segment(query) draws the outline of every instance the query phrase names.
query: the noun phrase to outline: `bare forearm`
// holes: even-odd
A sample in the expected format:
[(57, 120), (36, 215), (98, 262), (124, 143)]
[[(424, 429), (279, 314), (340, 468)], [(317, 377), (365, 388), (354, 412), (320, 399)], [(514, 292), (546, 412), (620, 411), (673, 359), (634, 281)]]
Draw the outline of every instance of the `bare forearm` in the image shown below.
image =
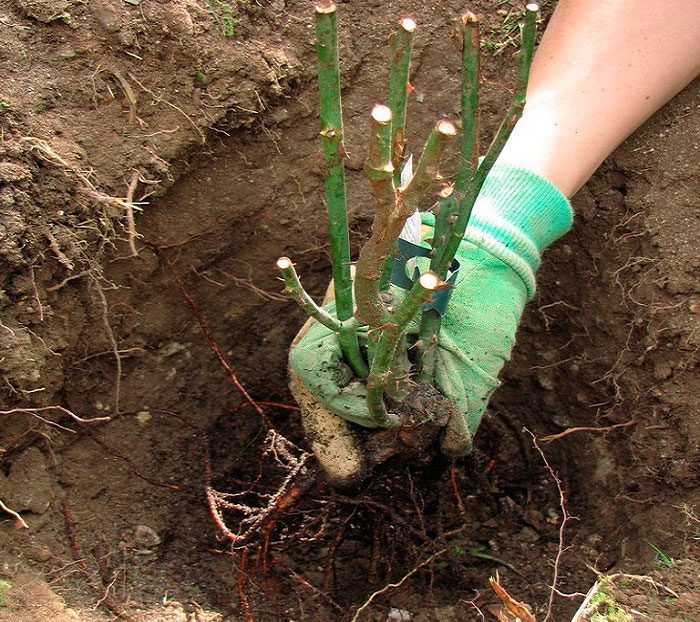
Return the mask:
[(560, 0), (536, 54), (529, 85), (524, 113), (499, 161), (531, 170), (549, 180), (569, 197), (579, 189), (607, 156), (634, 130), (700, 73), (700, 2), (695, 0)]

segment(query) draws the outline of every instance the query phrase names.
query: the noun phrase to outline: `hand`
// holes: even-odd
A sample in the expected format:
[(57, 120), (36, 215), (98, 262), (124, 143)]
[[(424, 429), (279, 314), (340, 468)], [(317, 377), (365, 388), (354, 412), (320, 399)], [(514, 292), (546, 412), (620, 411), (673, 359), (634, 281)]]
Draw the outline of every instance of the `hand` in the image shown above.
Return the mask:
[[(441, 442), (442, 451), (453, 459), (471, 451), (471, 438), (478, 427), (491, 395), (498, 385), (497, 376), (510, 354), (524, 306), (534, 293), (534, 274), (539, 264), (541, 251), (570, 228), (572, 216), (568, 201), (551, 184), (527, 171), (502, 166), (494, 167), (475, 206), (470, 226), (457, 254), (460, 265), (458, 280), (442, 324), (436, 367), (436, 387), (455, 405)], [(362, 453), (345, 420), (367, 427), (373, 427), (365, 402), (364, 386), (343, 362), (335, 333), (311, 321), (295, 340), (290, 355), (290, 371), (293, 392), (302, 405), (305, 429), (324, 470), (336, 481), (359, 476), (363, 470)], [(416, 337), (418, 325), (416, 321), (408, 330), (409, 339)], [(424, 223), (430, 225), (433, 215), (423, 214)], [(345, 462), (342, 470), (334, 463), (339, 459)]]

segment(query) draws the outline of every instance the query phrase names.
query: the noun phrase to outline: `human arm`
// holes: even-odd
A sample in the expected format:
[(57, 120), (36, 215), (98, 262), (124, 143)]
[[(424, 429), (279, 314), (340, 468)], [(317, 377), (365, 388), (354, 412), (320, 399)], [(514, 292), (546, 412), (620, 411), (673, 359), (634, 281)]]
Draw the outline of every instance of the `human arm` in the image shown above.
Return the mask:
[(658, 109), (700, 74), (700, 4), (694, 0), (560, 0), (538, 46), (532, 66), (523, 116), (516, 126), (498, 161), (529, 170), (548, 180), (570, 197), (580, 188), (615, 148)]

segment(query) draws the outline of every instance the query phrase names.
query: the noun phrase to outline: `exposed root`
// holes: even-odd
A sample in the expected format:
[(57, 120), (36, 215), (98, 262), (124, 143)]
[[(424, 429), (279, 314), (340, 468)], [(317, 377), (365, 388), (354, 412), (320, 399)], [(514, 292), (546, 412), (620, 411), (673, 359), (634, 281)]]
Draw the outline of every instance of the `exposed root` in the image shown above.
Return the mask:
[(247, 548), (242, 548), (240, 559), (239, 575), (236, 583), (236, 587), (241, 603), (242, 609), (246, 622), (253, 622), (254, 620), (251, 611), (250, 605), (245, 591), (248, 574), (248, 566), (247, 562), (249, 552)]
[(77, 178), (81, 183), (82, 189), (91, 198), (97, 202), (118, 208), (123, 211), (127, 206), (125, 199), (114, 197), (106, 194), (98, 189), (85, 172), (79, 170), (58, 154), (48, 142), (35, 137), (25, 137), (21, 140), (29, 145), (31, 150), (35, 151), (44, 158)]
[(634, 425), (636, 421), (629, 421), (609, 426), (601, 427), (575, 427), (569, 428), (560, 433), (544, 436), (538, 439), (543, 443), (549, 443), (563, 438), (571, 434), (583, 432), (596, 433), (600, 433), (604, 434), (616, 429), (628, 427)]
[(543, 622), (548, 622), (553, 619), (553, 611), (554, 597), (558, 592), (557, 588), (559, 581), (560, 568), (563, 555), (566, 550), (565, 543), (565, 530), (569, 521), (576, 519), (569, 514), (566, 500), (566, 496), (562, 482), (549, 463), (545, 455), (537, 441), (537, 437), (525, 427), (524, 429), (532, 438), (533, 443), (557, 487), (562, 515), (562, 520), (559, 529), (559, 539), (557, 551), (553, 564), (552, 582), (551, 582), (546, 614)]
[[(195, 317), (211, 349), (219, 362), (226, 372), (231, 382), (245, 401), (248, 404), (256, 411), (263, 421), (268, 429), (272, 429), (272, 425), (264, 411), (257, 402), (253, 399), (239, 380), (235, 371), (228, 361), (219, 343), (214, 337), (212, 332), (198, 304), (193, 296), (187, 290), (182, 279), (173, 273), (173, 277), (180, 291), (182, 296)], [(173, 268), (172, 262), (162, 250), (161, 248), (155, 245), (149, 245), (168, 266), (169, 268)]]
[(47, 407), (25, 408), (16, 408), (0, 411), (0, 415), (7, 415), (22, 414), (29, 415), (38, 419), (46, 424), (70, 433), (75, 433), (75, 431), (43, 417), (40, 413), (58, 412), (58, 413), (69, 416), (74, 421), (81, 424), (88, 424), (108, 422), (112, 420), (111, 416), (97, 417), (87, 419), (80, 417), (71, 411), (61, 406), (45, 406)]
[(122, 359), (116, 337), (109, 321), (109, 307), (104, 290), (99, 281), (98, 274), (93, 272), (90, 275), (101, 304), (103, 324), (112, 349), (112, 353), (116, 364), (114, 390), (114, 410), (116, 416), (120, 411), (121, 387), (122, 369)]
[[(249, 543), (253, 536), (263, 530), (268, 536), (274, 528), (277, 516), (284, 512), (295, 503), (313, 484), (316, 478), (316, 470), (307, 467), (311, 454), (302, 451), (273, 430), (269, 430), (264, 444), (266, 448), (261, 457), (261, 464), (264, 464), (266, 457), (271, 457), (281, 470), (282, 480), (273, 493), (256, 491), (254, 486), (239, 493), (226, 493), (215, 491), (211, 485), (212, 471), (210, 457), (206, 456), (205, 474), (206, 482), (205, 492), (211, 515), (216, 525), (225, 537), (237, 547)], [(237, 518), (235, 532), (230, 528), (224, 518), (225, 511)]]
[(125, 622), (137, 622), (135, 618), (128, 614), (120, 604), (114, 600), (110, 592), (111, 584), (99, 585), (104, 582), (97, 579), (94, 572), (90, 569), (86, 558), (83, 553), (82, 547), (78, 537), (75, 523), (68, 499), (62, 499), (62, 508), (71, 554), (78, 568), (82, 573), (86, 584), (98, 599), (98, 604), (103, 606), (119, 619)]
[(126, 213), (128, 240), (129, 246), (132, 256), (136, 257), (138, 254), (135, 243), (135, 240), (137, 236), (134, 217), (134, 205), (133, 201), (135, 192), (137, 188), (140, 176), (138, 171), (134, 171), (128, 186), (126, 201)]
[(401, 587), (407, 581), (417, 572), (424, 567), (430, 564), (438, 558), (447, 553), (448, 548), (442, 548), (432, 554), (427, 558), (415, 566), (397, 582), (388, 584), (379, 590), (373, 592), (363, 605), (356, 610), (351, 622), (358, 622), (363, 611), (367, 609), (376, 598), (392, 590)]
[(15, 519), (15, 529), (28, 529), (29, 527), (19, 513), (14, 510), (10, 508), (0, 499), (0, 510), (1, 510), (10, 515)]
[(156, 102), (165, 104), (173, 109), (186, 118), (196, 131), (200, 137), (202, 145), (206, 143), (206, 137), (198, 125), (182, 108), (163, 98), (156, 95), (153, 91), (149, 89), (131, 73), (127, 73), (128, 77), (136, 83), (141, 89), (152, 97)]

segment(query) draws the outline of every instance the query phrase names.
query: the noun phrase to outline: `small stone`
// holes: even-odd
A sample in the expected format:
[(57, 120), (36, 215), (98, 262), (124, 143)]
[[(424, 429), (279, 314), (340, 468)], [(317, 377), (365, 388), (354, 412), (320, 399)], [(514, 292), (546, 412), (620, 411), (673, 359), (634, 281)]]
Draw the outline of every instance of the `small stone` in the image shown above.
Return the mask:
[(539, 373), (537, 377), (538, 382), (542, 388), (548, 391), (554, 390), (555, 386), (554, 380), (549, 376), (543, 373)]
[(537, 531), (530, 527), (526, 526), (527, 527), (523, 527), (520, 533), (520, 537), (523, 541), (528, 542), (534, 543), (540, 541), (540, 536)]
[(680, 594), (677, 603), (678, 607), (684, 607), (689, 609), (700, 610), (700, 594), (686, 592)]
[(289, 111), (285, 108), (278, 108), (270, 113), (271, 119), (274, 124), (279, 124), (289, 119), (290, 115)]
[(547, 517), (546, 519), (548, 523), (555, 525), (559, 523), (560, 521), (560, 515), (557, 511), (550, 507), (547, 511)]
[(155, 530), (145, 525), (138, 525), (134, 530), (134, 543), (138, 546), (145, 548), (153, 548), (160, 545), (162, 541), (161, 538)]
[(163, 22), (168, 31), (179, 36), (194, 34), (194, 23), (191, 16), (185, 7), (174, 4), (168, 7), (167, 11), (163, 12)]
[(177, 342), (173, 341), (168, 343), (164, 345), (160, 348), (160, 352), (163, 356), (168, 357), (172, 356), (181, 352), (187, 350), (187, 345)]
[(63, 18), (67, 15), (66, 11), (72, 3), (68, 0), (17, 0), (16, 4), (21, 11), (26, 15), (43, 23), (48, 23)]
[(77, 55), (76, 51), (70, 48), (65, 49), (61, 50), (57, 53), (57, 58), (64, 60), (70, 60), (75, 59)]
[(45, 562), (51, 559), (52, 555), (51, 550), (46, 546), (40, 545), (42, 546), (37, 545), (37, 546), (30, 548), (27, 552), (27, 556), (34, 561), (41, 562)]
[(654, 372), (654, 378), (660, 381), (668, 379), (673, 373), (673, 368), (669, 362), (660, 362), (655, 365)]
[(102, 2), (92, 8), (93, 15), (102, 28), (108, 32), (114, 33), (119, 31), (121, 29), (122, 17), (122, 7), (112, 2)]
[(409, 611), (392, 607), (389, 610), (385, 622), (412, 622), (412, 617)]

